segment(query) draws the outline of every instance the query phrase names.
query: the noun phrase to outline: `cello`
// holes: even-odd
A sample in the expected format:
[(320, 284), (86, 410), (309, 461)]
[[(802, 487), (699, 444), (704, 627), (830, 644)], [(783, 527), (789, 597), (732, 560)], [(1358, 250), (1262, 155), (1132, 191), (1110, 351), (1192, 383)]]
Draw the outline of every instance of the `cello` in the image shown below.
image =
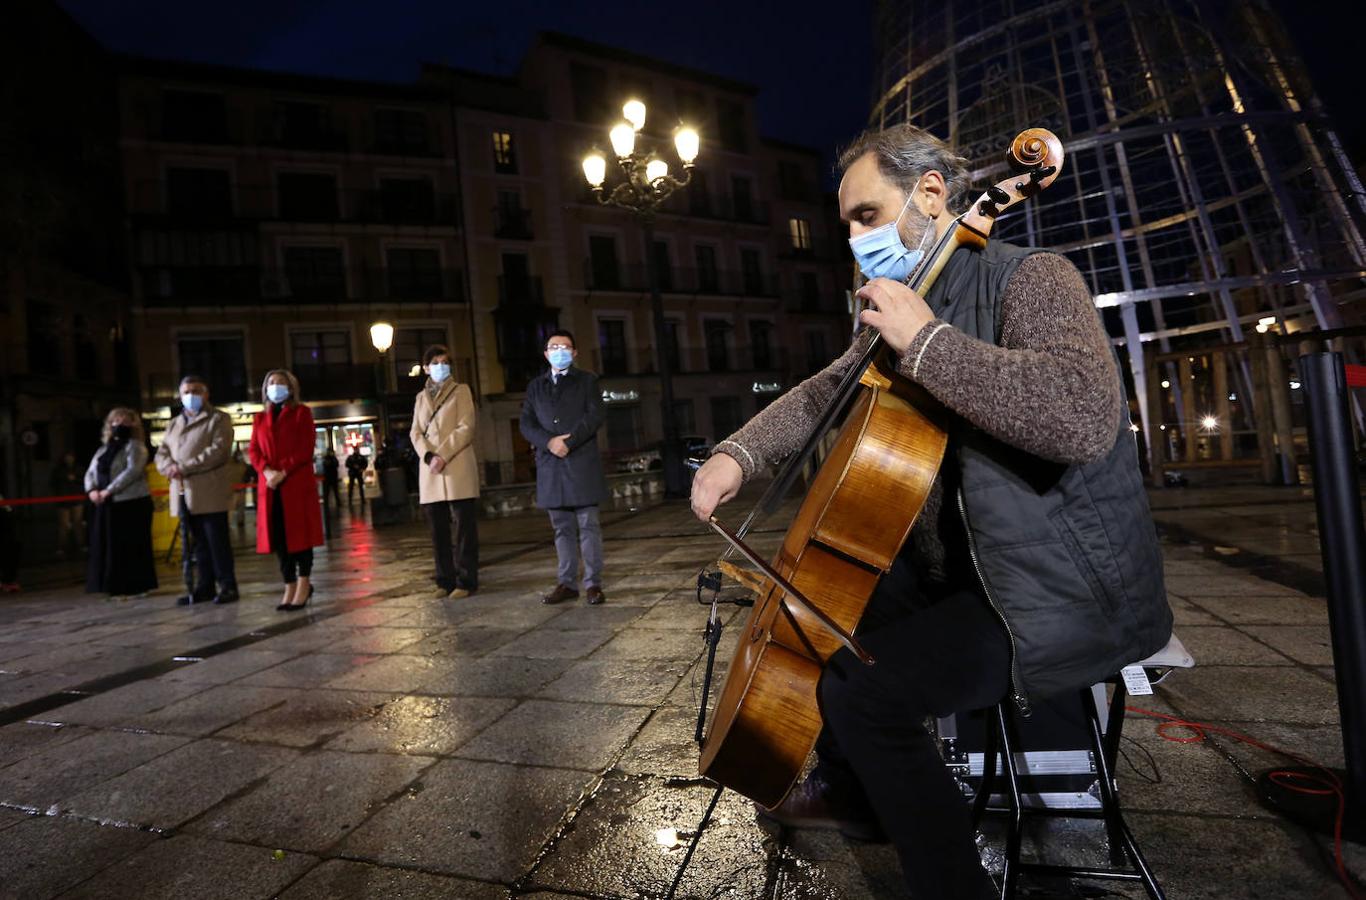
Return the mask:
[[(701, 749), (699, 774), (771, 808), (779, 805), (799, 776), (822, 727), (816, 689), (825, 662), (842, 646), (867, 666), (876, 664), (853, 633), (881, 576), (886, 573), (906, 540), (938, 474), (948, 442), (945, 413), (922, 388), (895, 372), (895, 359), (875, 334), (799, 453), (793, 457), (742, 526), (733, 532), (713, 515), (708, 524), (763, 574), (748, 573), (723, 560), (722, 570), (755, 592), (755, 601), (745, 623)], [(989, 187), (967, 211), (953, 219), (908, 284), (924, 297), (958, 248), (983, 249), (997, 216), (1039, 193), (1056, 179), (1063, 162), (1062, 144), (1052, 132), (1036, 128), (1019, 133), (1006, 154), (1013, 175)], [(771, 564), (745, 545), (743, 536), (761, 509), (771, 510), (780, 502), (821, 439), (844, 410), (848, 410)]]

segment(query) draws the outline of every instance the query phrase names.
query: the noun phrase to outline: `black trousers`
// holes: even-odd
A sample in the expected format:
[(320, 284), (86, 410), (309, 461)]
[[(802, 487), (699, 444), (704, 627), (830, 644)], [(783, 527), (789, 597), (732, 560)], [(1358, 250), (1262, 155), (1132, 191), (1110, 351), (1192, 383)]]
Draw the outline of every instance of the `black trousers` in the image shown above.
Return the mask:
[(313, 547), (291, 553), (288, 549), (284, 505), (279, 496), (273, 492), (270, 499), (272, 511), (269, 526), (270, 541), (278, 559), (283, 580), (287, 584), (295, 582), (298, 577), (310, 577), (313, 561)]
[[(478, 554), (477, 499), (465, 499), (421, 504), (430, 524), (436, 571), (436, 584), (443, 589), (449, 591), (457, 587), (472, 591), (478, 587)], [(455, 523), (455, 532), (453, 540), (451, 528), (452, 519)]]
[(352, 502), (354, 490), (359, 487), (361, 501), (364, 503), (365, 499), (365, 484), (363, 474), (359, 474), (351, 473), (348, 479), (348, 503)]
[(184, 524), (192, 539), (194, 558), (198, 573), (197, 581), (190, 589), (197, 599), (211, 598), (215, 592), (215, 582), (219, 590), (236, 589), (235, 564), (230, 538), (227, 511), (197, 514), (182, 511)]
[(904, 553), (880, 584), (859, 627), (858, 638), (877, 663), (866, 667), (844, 648), (831, 657), (818, 687), (825, 728), (817, 744), (819, 761), (816, 774), (850, 807), (870, 809), (893, 842), (913, 896), (940, 900), (980, 900), (997, 894), (979, 859), (967, 803), (946, 769), (925, 719), (990, 706), (1005, 696), (1009, 682), (1009, 639), (1002, 623), (975, 586), (929, 589), (918, 583)]
[(325, 505), (330, 494), (335, 506), (340, 507), (339, 480), (324, 480), (323, 495), (324, 505)]

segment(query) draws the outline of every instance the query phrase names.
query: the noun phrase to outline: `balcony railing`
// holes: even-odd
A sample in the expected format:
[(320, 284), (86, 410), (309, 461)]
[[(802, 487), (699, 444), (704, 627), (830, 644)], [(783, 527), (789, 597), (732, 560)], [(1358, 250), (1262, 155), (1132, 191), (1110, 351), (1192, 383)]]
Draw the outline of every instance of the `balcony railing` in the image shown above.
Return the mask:
[(139, 270), (142, 299), (149, 305), (178, 305), (202, 303), (226, 304), (258, 302), (266, 300), (296, 303), (334, 303), (388, 301), (463, 302), (463, 271), (459, 269), (416, 270), (387, 268), (315, 269), (311, 271), (277, 267), (231, 266), (141, 266)]
[(499, 303), (500, 307), (540, 307), (545, 303), (541, 278), (532, 276), (520, 277), (511, 277), (504, 275), (498, 277)]
[(228, 191), (203, 191), (169, 198), (164, 182), (142, 181), (133, 186), (128, 209), (134, 217), (162, 218), (178, 222), (217, 223), (236, 221), (278, 221), (457, 227), (461, 224), (458, 194), (443, 192), (388, 191), (381, 189), (347, 190), (313, 193), (282, 191), (275, 185), (238, 185)]
[[(672, 266), (658, 270), (661, 293), (765, 297), (778, 296), (779, 291), (776, 277), (770, 273), (701, 269)], [(639, 265), (608, 267), (595, 267), (591, 259), (585, 259), (583, 267), (584, 283), (587, 290), (602, 291), (645, 292), (649, 290), (648, 278), (645, 266)]]
[[(727, 345), (723, 356), (713, 349), (703, 346), (682, 347), (676, 357), (671, 358), (673, 375), (679, 376), (720, 373), (746, 373), (778, 375), (786, 371), (789, 356), (785, 348), (772, 345)], [(653, 346), (640, 348), (623, 348), (605, 352), (600, 348), (580, 353), (580, 364), (604, 376), (653, 376), (657, 371)]]
[(494, 210), (495, 226), (495, 236), (504, 239), (532, 240), (533, 236), (532, 218), (530, 209), (496, 206)]

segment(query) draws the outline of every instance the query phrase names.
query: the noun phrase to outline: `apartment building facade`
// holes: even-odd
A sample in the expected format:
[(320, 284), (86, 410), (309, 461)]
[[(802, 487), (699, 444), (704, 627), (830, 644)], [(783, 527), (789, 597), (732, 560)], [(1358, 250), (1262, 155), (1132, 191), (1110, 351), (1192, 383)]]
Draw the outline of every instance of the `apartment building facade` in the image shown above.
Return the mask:
[[(560, 35), (541, 35), (513, 78), (429, 65), (412, 84), (374, 84), (148, 60), (124, 60), (120, 82), (121, 145), (143, 406), (154, 422), (169, 417), (179, 376), (200, 373), (235, 414), (243, 437), (265, 372), (280, 365), (295, 370), (320, 425), (319, 446), (370, 445), (383, 432), (405, 433), (423, 347), (444, 342), (456, 357), (456, 376), (472, 384), (481, 407), (477, 450), (487, 485), (523, 482), (533, 477), (532, 453), (516, 428), (526, 384), (545, 367), (541, 352), (548, 332), (562, 326), (576, 333), (580, 366), (601, 373), (607, 412), (603, 443), (610, 463), (659, 439), (663, 430), (644, 254), (654, 253), (666, 312), (679, 429), (718, 441), (801, 377), (829, 361), (848, 338), (848, 263), (841, 261), (838, 224), (822, 191), (819, 153), (759, 137), (750, 86)], [(650, 117), (642, 136), (670, 156), (672, 127), (683, 120), (702, 132), (702, 149), (690, 183), (658, 216), (652, 248), (631, 213), (602, 207), (584, 182), (579, 162), (620, 116), (621, 104), (632, 95), (646, 101)], [(381, 363), (368, 329), (380, 319), (395, 325), (394, 346)]]

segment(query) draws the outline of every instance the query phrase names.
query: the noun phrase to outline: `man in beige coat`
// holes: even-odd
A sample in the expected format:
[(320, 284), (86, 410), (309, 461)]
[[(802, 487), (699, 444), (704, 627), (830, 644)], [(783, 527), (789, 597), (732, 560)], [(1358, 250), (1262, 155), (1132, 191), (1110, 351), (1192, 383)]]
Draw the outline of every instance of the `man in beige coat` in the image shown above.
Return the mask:
[[(474, 447), (476, 413), (469, 385), (456, 383), (451, 374), (451, 358), (447, 348), (436, 344), (424, 352), (424, 369), (430, 378), (416, 399), (410, 438), (422, 462), (419, 478), (419, 499), (431, 526), (438, 590), (437, 596), (453, 599), (467, 597), (478, 588), (477, 499), (479, 495), (479, 479)], [(451, 532), (451, 519), (455, 520), (454, 543)]]
[(205, 602), (230, 603), (238, 599), (234, 560), (229, 535), (227, 514), (231, 504), (237, 466), (232, 465), (233, 433), (230, 415), (211, 406), (208, 387), (203, 378), (188, 374), (180, 383), (181, 412), (172, 419), (155, 457), (156, 468), (170, 480), (170, 512), (181, 519), (186, 552), (191, 542), (198, 571), (197, 581), (186, 566), (187, 594), (177, 599), (180, 606)]

